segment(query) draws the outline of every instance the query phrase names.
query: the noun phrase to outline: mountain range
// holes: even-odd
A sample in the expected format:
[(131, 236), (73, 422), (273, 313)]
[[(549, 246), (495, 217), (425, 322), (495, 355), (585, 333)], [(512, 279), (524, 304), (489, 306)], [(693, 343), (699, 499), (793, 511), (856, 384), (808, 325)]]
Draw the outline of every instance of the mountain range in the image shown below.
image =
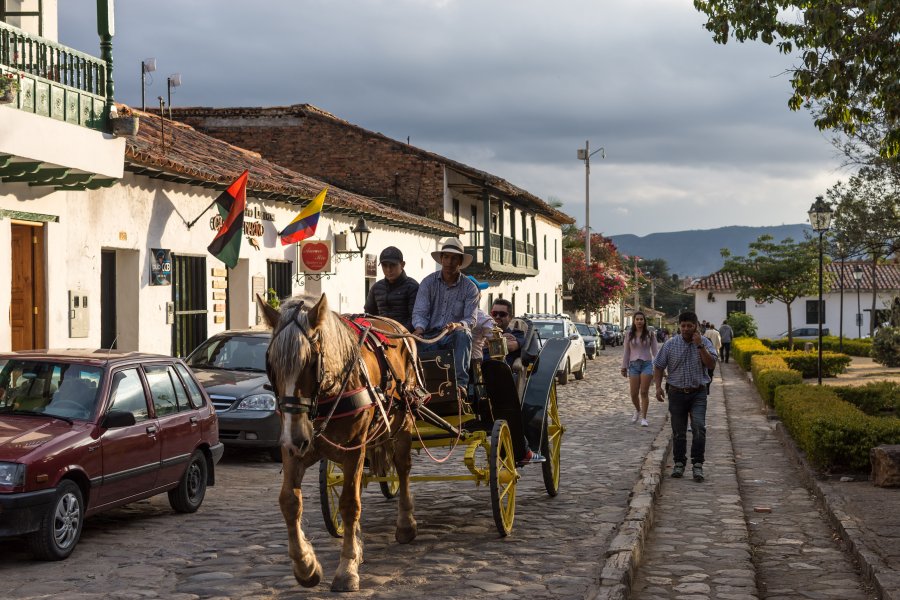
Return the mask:
[(719, 250), (726, 247), (734, 256), (746, 256), (749, 250), (749, 244), (763, 235), (771, 235), (777, 242), (789, 238), (798, 241), (803, 240), (806, 233), (812, 234), (812, 228), (807, 224), (785, 225), (760, 227), (730, 226), (713, 229), (655, 233), (642, 236), (627, 234), (609, 236), (621, 254), (649, 259), (665, 259), (670, 273), (684, 277), (693, 276), (706, 276), (720, 269), (725, 264)]

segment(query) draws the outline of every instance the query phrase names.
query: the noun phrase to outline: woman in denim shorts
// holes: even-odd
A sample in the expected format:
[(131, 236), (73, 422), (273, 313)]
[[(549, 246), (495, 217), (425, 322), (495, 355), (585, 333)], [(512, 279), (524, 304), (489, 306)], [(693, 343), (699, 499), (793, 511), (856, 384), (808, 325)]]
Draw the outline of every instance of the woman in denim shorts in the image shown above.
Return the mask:
[(647, 413), (649, 406), (649, 389), (653, 376), (653, 362), (658, 349), (657, 338), (648, 331), (645, 314), (639, 311), (634, 314), (632, 325), (626, 336), (621, 372), (622, 376), (629, 379), (631, 400), (635, 408), (631, 422), (636, 423), (640, 417), (641, 426), (648, 427)]

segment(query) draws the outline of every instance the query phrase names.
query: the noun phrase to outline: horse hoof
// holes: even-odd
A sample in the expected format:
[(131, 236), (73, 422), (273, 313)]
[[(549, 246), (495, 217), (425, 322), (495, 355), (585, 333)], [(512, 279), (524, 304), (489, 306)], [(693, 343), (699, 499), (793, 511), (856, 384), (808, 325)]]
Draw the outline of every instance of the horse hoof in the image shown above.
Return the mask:
[(295, 572), (295, 578), (301, 586), (309, 588), (318, 586), (324, 576), (322, 567), (317, 562), (315, 571), (312, 574), (307, 580), (303, 578)]
[(407, 527), (403, 528), (398, 528), (395, 533), (395, 538), (397, 542), (401, 544), (405, 544), (409, 543), (414, 540), (417, 534), (417, 529), (414, 527)]
[(359, 591), (359, 577), (357, 573), (353, 575), (348, 575), (341, 577), (335, 577), (331, 587), (331, 592), (352, 592)]

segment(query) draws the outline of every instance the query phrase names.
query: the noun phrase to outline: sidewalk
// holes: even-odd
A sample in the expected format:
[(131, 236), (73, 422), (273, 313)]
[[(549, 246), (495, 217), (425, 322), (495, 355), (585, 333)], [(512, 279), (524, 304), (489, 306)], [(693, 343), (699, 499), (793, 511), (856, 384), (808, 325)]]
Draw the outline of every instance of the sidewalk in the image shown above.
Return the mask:
[[(652, 451), (644, 466), (662, 470), (641, 533), (631, 539), (625, 578), (601, 580), (600, 592), (594, 598), (764, 598), (822, 598), (900, 600), (900, 490), (875, 488), (868, 481), (834, 482), (818, 480), (778, 422), (769, 419), (755, 389), (736, 365), (721, 365), (709, 399), (706, 481), (699, 485), (688, 478), (677, 480), (669, 478), (673, 459), (668, 451), (662, 464)], [(668, 425), (661, 433), (655, 448), (670, 448)], [(611, 575), (609, 567), (626, 555), (608, 554), (606, 576)], [(636, 488), (636, 499), (648, 491)]]

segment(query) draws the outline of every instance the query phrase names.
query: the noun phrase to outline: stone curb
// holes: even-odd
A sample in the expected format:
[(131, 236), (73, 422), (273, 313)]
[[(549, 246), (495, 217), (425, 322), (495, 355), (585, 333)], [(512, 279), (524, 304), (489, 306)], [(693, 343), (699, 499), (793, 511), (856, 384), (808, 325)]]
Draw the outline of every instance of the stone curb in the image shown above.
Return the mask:
[(627, 600), (636, 569), (640, 562), (645, 542), (653, 524), (655, 500), (659, 495), (665, 462), (671, 446), (671, 430), (668, 412), (660, 432), (651, 444), (650, 450), (645, 457), (640, 470), (640, 477), (630, 493), (626, 514), (606, 552), (598, 583), (590, 589), (584, 597), (588, 600)]
[(774, 408), (770, 407), (760, 398), (749, 374), (743, 372), (739, 367), (739, 371), (746, 376), (751, 388), (760, 402), (761, 409), (773, 423), (775, 433), (788, 455), (798, 466), (804, 486), (815, 495), (819, 504), (827, 516), (832, 525), (839, 533), (859, 563), (865, 578), (875, 586), (881, 600), (900, 600), (897, 590), (900, 590), (900, 575), (886, 568), (880, 560), (867, 549), (855, 520), (846, 513), (840, 500), (827, 495), (826, 491), (819, 483), (814, 469), (810, 466), (805, 457), (776, 414)]

